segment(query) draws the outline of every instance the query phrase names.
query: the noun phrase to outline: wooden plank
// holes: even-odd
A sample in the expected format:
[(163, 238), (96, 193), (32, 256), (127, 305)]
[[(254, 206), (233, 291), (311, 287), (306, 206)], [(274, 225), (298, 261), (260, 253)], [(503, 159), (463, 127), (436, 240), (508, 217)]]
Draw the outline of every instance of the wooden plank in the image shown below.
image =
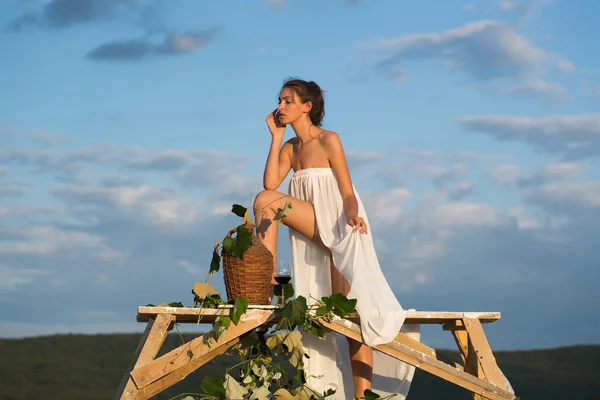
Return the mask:
[(225, 352), (230, 348), (239, 342), (242, 335), (218, 346), (215, 346), (211, 351), (196, 359), (192, 360), (178, 369), (138, 390), (136, 393), (135, 400), (146, 400), (165, 390), (186, 378), (190, 374), (209, 361)]
[(414, 339), (400, 331), (394, 340), (396, 342), (405, 345), (421, 352), (427, 355), (445, 363), (460, 370), (463, 370), (463, 366), (457, 363), (453, 360), (439, 353), (434, 349), (419, 341)]
[[(395, 342), (392, 342), (385, 345), (378, 345), (373, 348), (406, 363), (421, 369), (491, 400), (515, 399), (515, 395), (507, 391), (502, 388), (480, 379), (438, 360), (431, 356), (404, 344)], [(345, 326), (339, 321), (330, 323), (320, 318), (320, 323), (325, 327), (362, 343), (362, 338), (358, 327), (354, 327), (350, 328)]]
[[(209, 347), (204, 343), (205, 337), (201, 336), (181, 346), (145, 365), (135, 369), (131, 372), (131, 376), (137, 387), (141, 389), (158, 380), (168, 375), (180, 370), (177, 374), (177, 378), (168, 380), (171, 384), (175, 383), (184, 378), (188, 374), (215, 356), (219, 354), (219, 349), (224, 346), (229, 347), (236, 343), (241, 335), (253, 330), (265, 323), (273, 313), (267, 310), (249, 310), (242, 317), (237, 325), (231, 324), (223, 336)], [(184, 371), (187, 373), (180, 373)]]
[[(228, 315), (231, 306), (222, 307), (218, 309), (208, 309), (189, 307), (146, 307), (142, 306), (138, 307), (137, 322), (146, 322), (152, 317), (156, 315), (165, 313), (175, 315), (178, 323), (196, 323), (200, 314), (203, 314), (200, 323), (208, 323), (212, 324), (217, 316), (222, 315)], [(501, 312), (478, 312), (418, 311), (407, 311), (405, 322), (407, 324), (442, 324), (466, 318), (477, 319), (482, 323), (491, 323), (499, 320), (501, 316)], [(275, 310), (279, 306), (259, 306), (249, 305), (248, 310), (254, 309)], [(354, 313), (346, 318), (358, 324), (358, 314)]]
[[(465, 372), (469, 373), (483, 380), (486, 380), (485, 375), (479, 365), (474, 351), (469, 344), (467, 330), (453, 330), (452, 333), (459, 350), (462, 359), (464, 364), (464, 368)], [(481, 400), (484, 398), (474, 392), (473, 397), (474, 400)]]
[(140, 366), (147, 364), (155, 358), (163, 343), (167, 335), (167, 330), (174, 316), (167, 314), (159, 314), (157, 318), (149, 321), (144, 332), (141, 337), (127, 370), (120, 384), (114, 399), (117, 400), (125, 400), (134, 399), (136, 387), (130, 376), (131, 371)]
[(478, 363), (478, 367), (482, 369), (485, 378), (489, 382), (499, 387), (506, 389), (505, 384), (495, 358), (487, 340), (486, 336), (480, 323), (477, 319), (464, 318), (463, 323), (468, 334), (469, 343), (477, 357)]

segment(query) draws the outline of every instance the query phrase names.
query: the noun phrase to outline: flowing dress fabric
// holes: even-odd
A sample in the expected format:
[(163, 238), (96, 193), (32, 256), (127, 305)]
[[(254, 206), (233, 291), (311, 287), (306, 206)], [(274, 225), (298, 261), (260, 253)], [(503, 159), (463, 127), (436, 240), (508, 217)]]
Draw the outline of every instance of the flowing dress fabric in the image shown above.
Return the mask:
[[(400, 305), (382, 272), (376, 254), (367, 216), (357, 191), (353, 187), (358, 203), (359, 214), (365, 221), (370, 231), (366, 234), (352, 232), (353, 228), (349, 226), (343, 209), (343, 203), (333, 171), (329, 168), (309, 168), (294, 172), (289, 187), (289, 195), (314, 204), (316, 222), (321, 240), (329, 250), (324, 249), (293, 229), (289, 229), (294, 267), (294, 282), (296, 295), (303, 295), (310, 305), (322, 297), (331, 295), (330, 259), (352, 287), (347, 297), (357, 299), (357, 311), (360, 317), (363, 341), (370, 346), (392, 342), (399, 330), (420, 341), (420, 325), (404, 324), (406, 312)], [(323, 339), (312, 335), (303, 335), (303, 345), (309, 358), (304, 360), (308, 384), (322, 393), (329, 388), (336, 389), (335, 399), (351, 398), (354, 393), (347, 340), (340, 335), (330, 332)], [(414, 367), (374, 350), (373, 390), (384, 397), (392, 393), (400, 394), (393, 399), (404, 399), (408, 393), (414, 372)]]

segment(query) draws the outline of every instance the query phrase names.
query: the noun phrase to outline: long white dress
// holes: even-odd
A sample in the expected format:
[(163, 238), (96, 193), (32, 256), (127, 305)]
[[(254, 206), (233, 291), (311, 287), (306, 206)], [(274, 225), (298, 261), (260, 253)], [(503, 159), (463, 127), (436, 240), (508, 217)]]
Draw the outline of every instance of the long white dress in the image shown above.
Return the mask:
[[(392, 342), (399, 330), (420, 341), (420, 325), (404, 324), (406, 311), (402, 308), (382, 273), (376, 254), (370, 228), (367, 234), (352, 231), (345, 216), (342, 199), (333, 171), (329, 168), (308, 168), (294, 172), (289, 185), (289, 195), (314, 204), (316, 222), (321, 239), (330, 251), (325, 250), (303, 235), (289, 228), (294, 268), (294, 285), (296, 295), (303, 295), (310, 304), (324, 296), (331, 295), (330, 259), (332, 255), (334, 264), (350, 284), (351, 288), (347, 297), (357, 299), (357, 311), (360, 317), (363, 341), (370, 346)], [(337, 389), (332, 399), (350, 399), (354, 393), (348, 346), (345, 337), (329, 332), (322, 339), (312, 335), (303, 335), (303, 344), (309, 359), (304, 358), (307, 383), (321, 393), (330, 388)], [(393, 393), (400, 394), (393, 399), (403, 399), (407, 396), (414, 373), (414, 367), (374, 350), (373, 390), (384, 397)], [(354, 187), (360, 215), (370, 227), (363, 205)]]

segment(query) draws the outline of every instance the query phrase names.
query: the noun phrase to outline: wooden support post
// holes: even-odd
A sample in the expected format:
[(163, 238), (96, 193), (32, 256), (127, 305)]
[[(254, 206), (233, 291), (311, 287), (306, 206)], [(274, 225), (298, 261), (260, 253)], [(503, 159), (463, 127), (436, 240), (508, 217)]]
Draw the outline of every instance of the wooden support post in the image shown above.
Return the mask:
[(141, 337), (133, 357), (132, 358), (115, 396), (114, 400), (129, 400), (134, 399), (136, 388), (130, 376), (131, 371), (152, 361), (158, 353), (167, 335), (167, 331), (174, 317), (168, 314), (159, 314), (156, 319), (151, 319), (148, 323), (144, 332)]
[(242, 336), (262, 325), (273, 315), (273, 311), (259, 310), (249, 310), (242, 317), (237, 325), (231, 324), (225, 333), (217, 342), (213, 342), (210, 347), (204, 343), (205, 337), (201, 336), (144, 365), (134, 369), (130, 375), (137, 389), (134, 394), (136, 399), (147, 399), (179, 382), (195, 370), (218, 355), (222, 354), (228, 349), (239, 342)]
[(480, 322), (476, 319), (464, 318), (463, 323), (468, 334), (469, 342), (469, 353), (473, 355), (477, 360), (478, 370), (482, 370), (484, 376), (487, 381), (501, 388), (506, 389), (505, 383), (495, 358), (492, 352)]
[[(470, 345), (468, 341), (468, 335), (466, 331), (462, 330), (453, 330), (451, 331), (459, 349), (460, 354), (463, 361), (464, 367), (465, 372), (469, 373), (483, 380), (486, 380), (485, 374), (484, 374), (482, 369), (478, 368), (478, 362), (473, 349)], [(473, 397), (474, 400), (482, 400), (484, 398), (474, 392)]]
[[(502, 388), (480, 379), (457, 368), (451, 366), (422, 351), (411, 346), (407, 344), (411, 340), (408, 336), (403, 343), (395, 341), (387, 344), (375, 346), (374, 349), (382, 352), (392, 357), (423, 370), (480, 395), (491, 400), (511, 400), (515, 399), (515, 395)], [(321, 318), (318, 322), (327, 328), (357, 341), (362, 342), (362, 338), (359, 328), (355, 326), (350, 328), (337, 321), (330, 323)]]

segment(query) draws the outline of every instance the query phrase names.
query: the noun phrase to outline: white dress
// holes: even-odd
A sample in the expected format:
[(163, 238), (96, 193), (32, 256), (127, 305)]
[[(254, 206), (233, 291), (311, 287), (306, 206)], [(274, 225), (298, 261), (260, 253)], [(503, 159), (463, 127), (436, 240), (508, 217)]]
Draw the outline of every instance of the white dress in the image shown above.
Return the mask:
[[(325, 250), (293, 229), (289, 229), (294, 267), (294, 280), (295, 294), (304, 296), (310, 305), (322, 297), (331, 295), (330, 254), (333, 258), (334, 264), (350, 284), (351, 288), (347, 297), (357, 299), (357, 311), (360, 316), (363, 341), (370, 346), (392, 342), (399, 330), (420, 341), (420, 325), (404, 324), (406, 312), (399, 303), (383, 275), (376, 255), (368, 219), (358, 193), (354, 190), (358, 202), (359, 214), (369, 226), (367, 235), (356, 232), (347, 224), (340, 192), (333, 171), (329, 168), (308, 168), (294, 172), (289, 187), (289, 195), (314, 204), (316, 222), (322, 242), (331, 250)], [(336, 395), (327, 398), (348, 400), (354, 393), (348, 346), (345, 337), (329, 332), (322, 339), (312, 335), (303, 335), (303, 345), (309, 358), (304, 360), (308, 384), (322, 393), (329, 388), (336, 388)], [(384, 397), (392, 393), (399, 393), (394, 399), (404, 399), (408, 393), (414, 373), (414, 367), (374, 350), (373, 390)]]

